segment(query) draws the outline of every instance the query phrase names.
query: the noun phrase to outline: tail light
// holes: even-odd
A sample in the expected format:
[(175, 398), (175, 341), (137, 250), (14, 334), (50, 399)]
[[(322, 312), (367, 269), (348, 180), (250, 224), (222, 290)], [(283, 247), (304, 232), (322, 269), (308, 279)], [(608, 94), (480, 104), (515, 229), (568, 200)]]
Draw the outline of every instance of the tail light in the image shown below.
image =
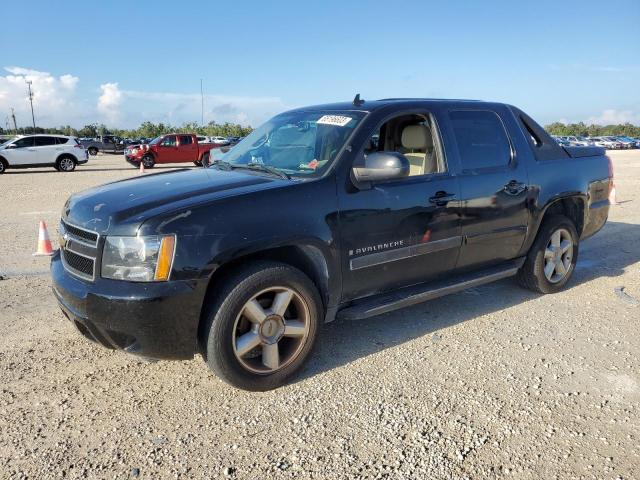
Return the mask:
[(80, 144), (76, 144), (75, 146), (74, 144), (74, 148), (79, 148), (84, 150), (84, 146)]

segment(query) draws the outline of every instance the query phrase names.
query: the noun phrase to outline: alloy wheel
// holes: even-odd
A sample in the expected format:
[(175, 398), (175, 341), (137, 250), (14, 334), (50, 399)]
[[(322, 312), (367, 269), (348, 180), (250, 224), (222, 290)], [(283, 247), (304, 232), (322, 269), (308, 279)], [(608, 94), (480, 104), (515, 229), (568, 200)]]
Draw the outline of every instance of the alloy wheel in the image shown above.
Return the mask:
[(573, 257), (573, 240), (568, 230), (562, 228), (553, 232), (549, 240), (544, 253), (544, 274), (548, 281), (552, 283), (557, 283), (563, 280), (570, 271)]
[(234, 353), (242, 367), (254, 373), (267, 374), (273, 373), (285, 367), (298, 357), (309, 336), (310, 312), (308, 305), (301, 295), (288, 287), (271, 287), (260, 292), (246, 302), (235, 321), (232, 340)]
[(68, 158), (64, 158), (60, 160), (60, 169), (64, 171), (70, 171), (74, 169), (74, 162), (72, 159)]

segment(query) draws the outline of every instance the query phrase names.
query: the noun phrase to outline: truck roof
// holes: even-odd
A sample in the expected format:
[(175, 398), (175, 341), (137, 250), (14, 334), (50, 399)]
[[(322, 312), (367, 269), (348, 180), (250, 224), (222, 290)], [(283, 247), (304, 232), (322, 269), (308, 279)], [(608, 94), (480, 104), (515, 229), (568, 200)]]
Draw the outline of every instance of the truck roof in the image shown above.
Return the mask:
[(365, 100), (361, 103), (356, 105), (354, 102), (341, 102), (302, 107), (293, 109), (293, 111), (316, 110), (329, 110), (354, 111), (371, 112), (390, 105), (400, 105), (409, 107), (418, 105), (428, 107), (429, 105), (442, 104), (449, 104), (464, 107), (465, 105), (476, 106), (481, 103), (483, 104), (496, 106), (505, 104), (497, 102), (488, 102), (480, 100), (462, 99), (446, 99), (424, 98), (387, 98), (375, 100)]

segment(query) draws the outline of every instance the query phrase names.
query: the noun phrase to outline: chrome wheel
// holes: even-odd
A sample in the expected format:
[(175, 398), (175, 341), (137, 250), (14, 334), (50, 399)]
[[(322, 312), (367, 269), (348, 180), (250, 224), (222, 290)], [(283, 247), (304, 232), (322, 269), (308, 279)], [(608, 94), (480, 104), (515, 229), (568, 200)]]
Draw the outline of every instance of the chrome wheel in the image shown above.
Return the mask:
[(544, 255), (544, 274), (548, 281), (552, 283), (557, 283), (563, 280), (567, 275), (571, 268), (573, 256), (573, 240), (571, 235), (568, 230), (562, 228), (553, 232), (546, 247)]
[(74, 170), (75, 164), (73, 160), (67, 157), (64, 158), (59, 161), (59, 169), (66, 172)]
[(246, 302), (236, 319), (233, 330), (233, 350), (237, 359), (244, 368), (254, 373), (267, 374), (275, 372), (285, 367), (298, 357), (309, 336), (310, 318), (310, 310), (305, 300), (295, 291), (286, 287), (274, 287), (261, 291)]

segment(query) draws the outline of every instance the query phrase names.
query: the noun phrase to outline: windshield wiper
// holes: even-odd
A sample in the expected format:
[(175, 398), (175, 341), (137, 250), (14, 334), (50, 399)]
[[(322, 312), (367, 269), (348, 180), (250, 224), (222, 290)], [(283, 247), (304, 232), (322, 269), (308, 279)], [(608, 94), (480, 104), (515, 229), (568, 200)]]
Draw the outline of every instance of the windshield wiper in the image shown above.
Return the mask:
[(278, 168), (260, 163), (252, 162), (254, 163), (249, 163), (244, 166), (237, 165), (234, 167), (240, 168), (244, 167), (251, 170), (256, 170), (271, 173), (285, 179), (291, 179), (291, 176), (283, 171), (279, 170)]
[(221, 160), (215, 160), (209, 165), (220, 168), (224, 170), (229, 170), (242, 169), (256, 171), (260, 171), (276, 175), (282, 178), (287, 179), (291, 179), (291, 176), (284, 172), (274, 167), (255, 162), (250, 163), (246, 164), (233, 164), (227, 161)]

